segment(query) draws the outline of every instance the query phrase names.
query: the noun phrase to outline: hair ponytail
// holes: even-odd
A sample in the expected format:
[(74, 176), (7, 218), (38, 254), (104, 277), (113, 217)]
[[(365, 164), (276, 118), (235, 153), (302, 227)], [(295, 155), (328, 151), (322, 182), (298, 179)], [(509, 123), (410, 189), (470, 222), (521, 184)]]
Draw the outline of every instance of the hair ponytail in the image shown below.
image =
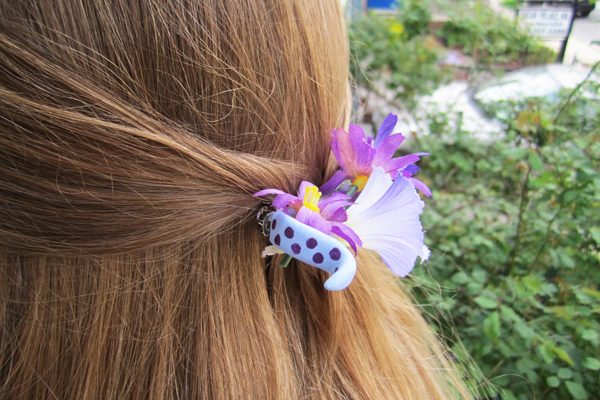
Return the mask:
[[(0, 86), (0, 107), (3, 111), (0, 163), (0, 186), (3, 190), (3, 201), (0, 206), (3, 229), (0, 235), (0, 246), (35, 253), (57, 252), (64, 255), (86, 252), (93, 254), (112, 254), (210, 236), (225, 229), (233, 229), (253, 215), (259, 201), (251, 195), (269, 185), (292, 191), (309, 172), (306, 165), (222, 148), (176, 125), (165, 122), (119, 101), (110, 94), (56, 68), (49, 68), (44, 62), (0, 36), (5, 55), (15, 60), (7, 74), (13, 79), (11, 87)], [(31, 73), (28, 77), (23, 65), (29, 65)], [(43, 87), (47, 88), (39, 95), (35, 94)]]
[(329, 132), (348, 123), (348, 46), (340, 2), (333, 0), (231, 0), (175, 1), (18, 0), (0, 2), (0, 316), (0, 399), (329, 399), (444, 399), (469, 395), (420, 314), (382, 263), (365, 250), (358, 256), (358, 272), (352, 284), (342, 292), (325, 292), (325, 273), (295, 260), (286, 269), (259, 256), (267, 242), (254, 219), (261, 202), (251, 194), (270, 187), (294, 193), (303, 179), (319, 185), (331, 174)]

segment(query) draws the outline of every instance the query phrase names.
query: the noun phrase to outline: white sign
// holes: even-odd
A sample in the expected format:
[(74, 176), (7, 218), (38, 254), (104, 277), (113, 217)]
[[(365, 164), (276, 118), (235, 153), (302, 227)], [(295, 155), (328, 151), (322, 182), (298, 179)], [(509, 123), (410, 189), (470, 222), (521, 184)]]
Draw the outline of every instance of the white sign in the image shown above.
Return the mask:
[(552, 39), (562, 40), (567, 37), (573, 16), (573, 7), (555, 7), (533, 6), (519, 9), (518, 15), (522, 24), (529, 28), (530, 32), (535, 36), (545, 40)]

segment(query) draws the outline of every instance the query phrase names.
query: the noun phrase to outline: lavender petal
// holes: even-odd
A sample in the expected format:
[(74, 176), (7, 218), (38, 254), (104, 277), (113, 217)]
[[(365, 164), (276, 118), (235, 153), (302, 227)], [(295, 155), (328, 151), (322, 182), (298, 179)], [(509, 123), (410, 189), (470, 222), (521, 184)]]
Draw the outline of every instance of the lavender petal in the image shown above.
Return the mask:
[(396, 171), (400, 170), (413, 163), (420, 160), (419, 156), (415, 154), (409, 155), (397, 158), (391, 159), (382, 165), (385, 172)]
[(331, 145), (332, 151), (341, 168), (347, 171), (353, 166), (354, 154), (354, 150), (350, 142), (349, 134), (342, 129), (337, 130), (333, 130), (331, 134)]
[(278, 210), (284, 209), (288, 204), (301, 200), (294, 196), (290, 194), (284, 193), (279, 195), (273, 200), (273, 207)]
[(391, 159), (397, 149), (406, 138), (401, 134), (395, 134), (388, 137), (376, 150), (376, 155), (374, 159), (373, 166), (379, 166), (383, 165)]
[(371, 172), (376, 152), (377, 151), (366, 142), (366, 138), (363, 129), (356, 125), (350, 125), (349, 134), (350, 142), (354, 151), (353, 168), (345, 168), (350, 174), (363, 175), (369, 175)]
[(393, 132), (394, 127), (396, 126), (398, 118), (396, 115), (390, 113), (383, 122), (378, 130), (377, 135), (375, 141), (374, 148), (378, 148), (378, 146), (384, 142)]
[(421, 181), (415, 178), (409, 178), (409, 181), (418, 189), (424, 194), (428, 197), (431, 197), (432, 194), (430, 189)]
[(280, 190), (274, 189), (266, 189), (253, 194), (253, 197), (257, 197), (269, 194), (276, 194), (280, 195), (282, 194), (286, 194), (286, 193)]
[(332, 177), (329, 181), (328, 181), (319, 189), (322, 194), (326, 195), (336, 190), (341, 183), (345, 180), (351, 178), (351, 176), (347, 174), (347, 172), (343, 170), (338, 170)]
[(357, 253), (357, 246), (362, 246), (362, 242), (356, 233), (350, 228), (343, 224), (339, 223), (334, 223), (331, 232), (343, 239), (350, 245), (356, 255)]

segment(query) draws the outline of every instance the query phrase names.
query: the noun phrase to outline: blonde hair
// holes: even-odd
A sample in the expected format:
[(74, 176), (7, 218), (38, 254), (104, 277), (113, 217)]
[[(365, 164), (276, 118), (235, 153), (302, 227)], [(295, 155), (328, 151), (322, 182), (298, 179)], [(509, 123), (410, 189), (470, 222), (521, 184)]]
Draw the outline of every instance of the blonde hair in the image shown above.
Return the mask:
[(303, 179), (320, 185), (332, 174), (335, 162), (330, 154), (329, 131), (348, 123), (348, 54), (344, 21), (337, 1), (297, 0), (112, 1), (22, 0), (0, 3), (0, 399), (122, 399), (269, 398), (438, 399), (468, 395), (420, 314), (377, 258), (361, 250), (358, 274), (349, 289), (334, 293), (323, 290), (326, 273), (295, 261), (285, 270), (259, 256), (266, 243), (254, 219), (261, 202), (251, 194), (268, 187), (294, 192)]

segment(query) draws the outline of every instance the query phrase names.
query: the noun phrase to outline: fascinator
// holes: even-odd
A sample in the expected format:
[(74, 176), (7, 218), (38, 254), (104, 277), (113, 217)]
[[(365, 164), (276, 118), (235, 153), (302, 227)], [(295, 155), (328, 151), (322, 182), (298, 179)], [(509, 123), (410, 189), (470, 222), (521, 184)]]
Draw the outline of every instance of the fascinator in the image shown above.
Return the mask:
[(325, 284), (325, 288), (333, 291), (345, 289), (352, 281), (357, 269), (356, 257), (363, 248), (375, 251), (394, 274), (404, 277), (411, 271), (418, 256), (423, 261), (429, 257), (429, 250), (424, 244), (424, 235), (419, 217), (425, 205), (417, 190), (429, 197), (431, 193), (428, 187), (414, 176), (419, 169), (415, 164), (425, 153), (416, 153), (397, 158), (392, 157), (405, 138), (401, 133), (393, 133), (398, 117), (390, 113), (381, 126), (375, 139), (366, 137), (364, 132), (358, 125), (350, 125), (348, 132), (342, 129), (333, 130), (331, 134), (331, 148), (341, 168), (320, 188), (307, 181), (302, 182), (296, 196), (277, 189), (268, 189), (257, 192), (254, 196), (274, 195), (271, 211), (262, 211), (259, 215), (259, 222), (271, 244), (263, 252), (263, 257), (278, 254), (286, 254), (280, 266), (285, 266), (292, 257), (332, 274)]

